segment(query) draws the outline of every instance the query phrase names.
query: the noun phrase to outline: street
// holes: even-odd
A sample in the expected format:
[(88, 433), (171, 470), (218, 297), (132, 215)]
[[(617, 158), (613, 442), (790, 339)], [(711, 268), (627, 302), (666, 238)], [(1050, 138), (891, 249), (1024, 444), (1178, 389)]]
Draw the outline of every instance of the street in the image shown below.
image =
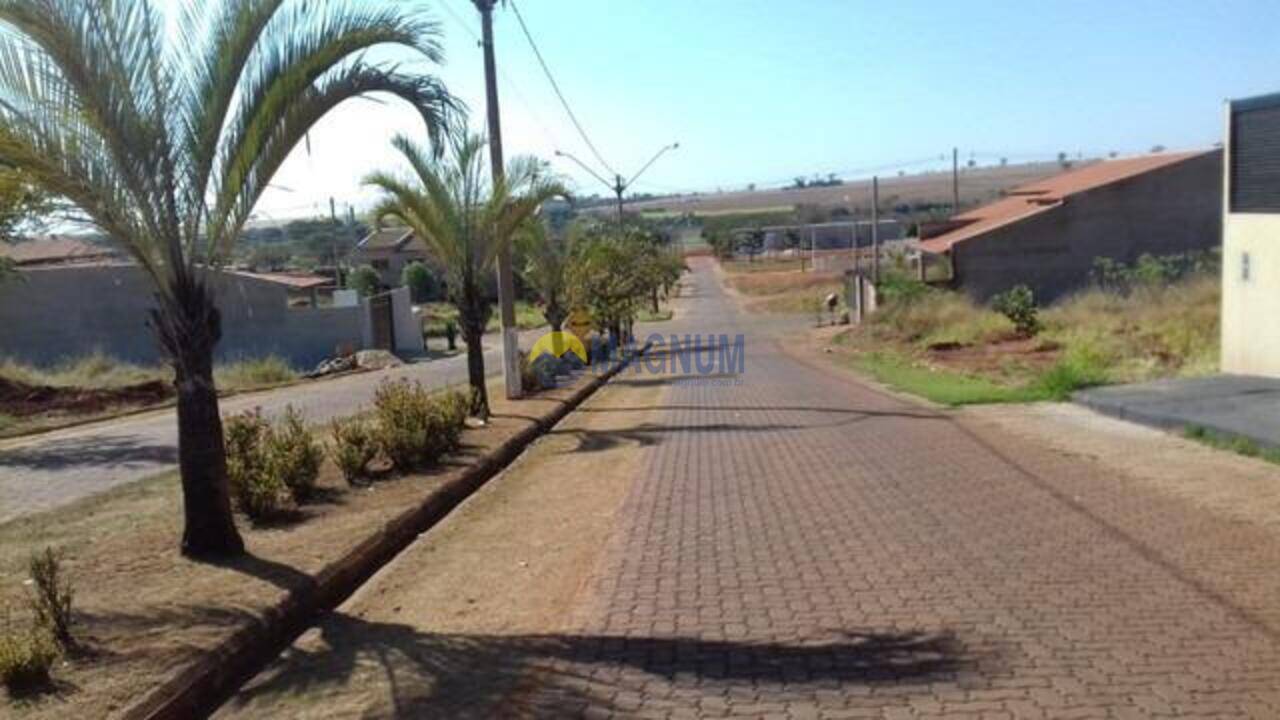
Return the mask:
[[(177, 428), (174, 410), (166, 409), (0, 442), (0, 523), (25, 515), (50, 510), (118, 486), (177, 467)], [(380, 371), (373, 371), (226, 398), (219, 405), (224, 416), (260, 407), (265, 415), (273, 416), (291, 405), (303, 413), (308, 422), (317, 423), (352, 414), (369, 405), (379, 384), (386, 380), (409, 379), (434, 388), (467, 382), (465, 351), (457, 355)], [(490, 377), (501, 373), (500, 335), (493, 333), (486, 335), (485, 368)], [(521, 333), (522, 346), (528, 346), (544, 331), (536, 330)]]
[(1164, 492), (1095, 460), (896, 397), (783, 350), (773, 326), (740, 313), (707, 260), (697, 259), (671, 333), (745, 334), (745, 371), (735, 378), (627, 371), (441, 526), (425, 535), (240, 692), (222, 711), (229, 716), (347, 717), (444, 715), (452, 717), (989, 717), (993, 718), (1276, 717), (1280, 712), (1280, 545), (1275, 528), (1212, 511), (1193, 497)]

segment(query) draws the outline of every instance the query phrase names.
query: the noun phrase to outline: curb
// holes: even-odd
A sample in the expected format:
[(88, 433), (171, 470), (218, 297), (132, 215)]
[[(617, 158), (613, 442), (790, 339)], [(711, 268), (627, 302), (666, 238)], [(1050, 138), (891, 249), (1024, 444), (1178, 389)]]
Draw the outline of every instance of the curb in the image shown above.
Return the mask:
[(320, 570), (305, 587), (289, 592), (275, 604), (261, 611), (257, 621), (240, 629), (178, 673), (123, 710), (119, 717), (129, 720), (179, 720), (209, 716), (238, 689), (290, 645), (296, 637), (312, 625), (316, 616), (340, 605), (383, 566), (516, 459), (535, 440), (547, 432), (590, 396), (649, 349), (648, 343), (634, 355), (587, 382), (566, 399), (471, 466), (457, 478), (427, 495), (418, 505), (394, 517), (345, 554)]

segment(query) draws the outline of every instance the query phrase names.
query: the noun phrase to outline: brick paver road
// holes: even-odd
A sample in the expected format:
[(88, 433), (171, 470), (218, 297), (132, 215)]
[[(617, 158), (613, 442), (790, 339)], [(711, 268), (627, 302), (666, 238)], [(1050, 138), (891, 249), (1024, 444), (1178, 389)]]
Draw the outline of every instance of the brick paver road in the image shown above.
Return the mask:
[[(993, 718), (1280, 717), (1280, 543), (1262, 529), (1218, 519), (1184, 501), (1166, 497), (1101, 471), (1089, 461), (986, 435), (949, 417), (808, 367), (781, 352), (767, 334), (750, 332), (740, 385), (676, 382), (666, 394), (661, 422), (630, 432), (647, 444), (645, 466), (624, 507), (623, 520), (579, 614), (579, 633), (531, 640), (511, 651), (534, 657), (535, 680), (504, 702), (511, 714), (682, 717), (989, 717)], [(705, 266), (698, 266), (686, 328), (719, 334), (739, 332), (745, 324)], [(653, 377), (629, 375), (621, 382), (654, 382)]]

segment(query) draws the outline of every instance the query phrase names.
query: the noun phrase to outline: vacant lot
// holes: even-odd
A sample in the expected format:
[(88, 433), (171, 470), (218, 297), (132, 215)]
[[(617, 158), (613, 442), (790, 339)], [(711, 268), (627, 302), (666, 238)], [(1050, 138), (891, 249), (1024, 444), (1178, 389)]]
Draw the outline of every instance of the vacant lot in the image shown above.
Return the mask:
[(1093, 385), (1208, 374), (1217, 370), (1220, 290), (1218, 276), (1201, 273), (1168, 285), (1139, 287), (1126, 294), (1095, 289), (1080, 293), (1039, 311), (1043, 329), (1032, 337), (1020, 335), (1006, 317), (957, 293), (934, 289), (909, 300), (891, 302), (863, 326), (828, 335), (830, 349), (884, 382), (947, 404), (1062, 399), (1078, 388)]
[[(870, 180), (855, 180), (839, 186), (798, 189), (793, 188), (689, 195), (627, 204), (628, 209), (667, 215), (689, 213), (708, 216), (743, 211), (761, 212), (787, 210), (797, 205), (850, 206), (870, 207), (871, 185)], [(1031, 163), (996, 167), (964, 168), (960, 177), (961, 203), (967, 206), (995, 199), (1004, 190), (1038, 180), (1062, 172), (1058, 163)], [(952, 177), (950, 171), (943, 171), (884, 178), (880, 180), (881, 203), (885, 206), (924, 203), (947, 204), (952, 203)]]

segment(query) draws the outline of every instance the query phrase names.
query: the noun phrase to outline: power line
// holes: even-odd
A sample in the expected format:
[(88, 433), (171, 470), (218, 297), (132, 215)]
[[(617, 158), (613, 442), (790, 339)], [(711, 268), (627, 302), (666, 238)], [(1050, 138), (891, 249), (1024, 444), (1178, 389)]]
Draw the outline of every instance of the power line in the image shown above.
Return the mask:
[(542, 69), (564, 109), (581, 137), (597, 161), (607, 170), (615, 176), (619, 175), (605, 160), (592, 142), (567, 101), (531, 34), (514, 0), (509, 1), (523, 33), (530, 45)]
[[(554, 147), (558, 147), (560, 144), (556, 136), (542, 120), (529, 101), (517, 85), (500, 67), (499, 74), (505, 88), (511, 92), (533, 120), (547, 141)], [(450, 0), (442, 0), (441, 5), (456, 24), (479, 44), (481, 40), (478, 34), (452, 6)]]

